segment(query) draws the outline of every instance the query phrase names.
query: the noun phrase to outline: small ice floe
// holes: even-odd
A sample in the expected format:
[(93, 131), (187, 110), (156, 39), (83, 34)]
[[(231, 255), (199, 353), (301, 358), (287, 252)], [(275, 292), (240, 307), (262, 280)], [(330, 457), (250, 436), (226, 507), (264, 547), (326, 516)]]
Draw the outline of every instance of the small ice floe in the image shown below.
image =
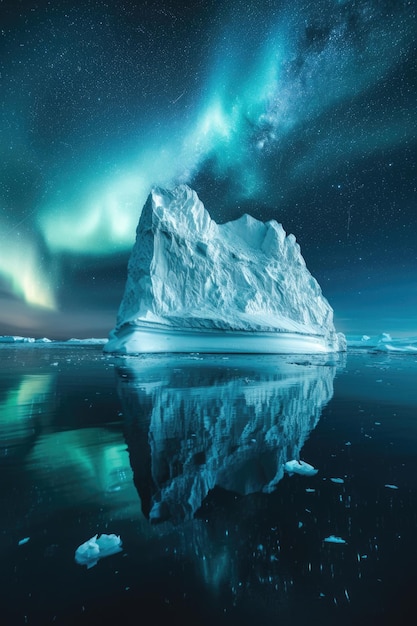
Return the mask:
[(122, 543), (120, 537), (114, 534), (96, 534), (96, 535), (78, 547), (75, 553), (75, 561), (81, 565), (86, 565), (87, 569), (94, 567), (97, 563), (99, 559), (118, 553), (122, 550)]
[(311, 476), (317, 474), (318, 470), (311, 465), (303, 461), (297, 460), (288, 461), (284, 464), (284, 468), (287, 473), (291, 475), (295, 473), (300, 475)]
[(31, 537), (25, 537), (18, 541), (18, 545), (20, 546), (25, 544), (29, 542), (30, 538)]
[(344, 479), (340, 478), (330, 478), (331, 482), (338, 484), (342, 484), (344, 483)]
[(322, 541), (329, 543), (342, 544), (346, 544), (346, 541), (340, 537), (332, 535), (331, 535), (327, 537)]
[(387, 488), (397, 490), (398, 488), (398, 486), (391, 484), (385, 484), (384, 486)]

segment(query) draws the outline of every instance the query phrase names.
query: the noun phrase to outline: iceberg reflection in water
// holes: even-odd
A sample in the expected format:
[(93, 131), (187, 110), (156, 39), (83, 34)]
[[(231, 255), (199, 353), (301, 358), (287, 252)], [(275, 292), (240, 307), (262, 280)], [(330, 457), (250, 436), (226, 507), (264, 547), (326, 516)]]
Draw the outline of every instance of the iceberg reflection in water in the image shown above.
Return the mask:
[(312, 357), (305, 361), (294, 361), (294, 357), (251, 356), (237, 357), (181, 356), (130, 358), (117, 368), (119, 393), (125, 417), (125, 431), (135, 483), (141, 499), (143, 513), (154, 522), (169, 520), (176, 523), (192, 518), (209, 492), (216, 486), (244, 495), (272, 491), (284, 475), (284, 462), (299, 458), (303, 445), (320, 418), (322, 409), (332, 397), (337, 358)]
[[(135, 626), (149, 614), (153, 623), (189, 623), (204, 626), (317, 623), (323, 626), (362, 624), (407, 624), (414, 609), (417, 500), (416, 357), (412, 354), (355, 350), (345, 355), (319, 356), (227, 355), (189, 355), (118, 357), (103, 354), (101, 346), (0, 346), (0, 524), (1, 588), (3, 592), (2, 623), (12, 626), (19, 624), (77, 626), (97, 624)], [(99, 537), (122, 541), (122, 551), (110, 555), (100, 539), (97, 567), (92, 567)], [(76, 549), (96, 536), (86, 553), (85, 568), (74, 559)]]

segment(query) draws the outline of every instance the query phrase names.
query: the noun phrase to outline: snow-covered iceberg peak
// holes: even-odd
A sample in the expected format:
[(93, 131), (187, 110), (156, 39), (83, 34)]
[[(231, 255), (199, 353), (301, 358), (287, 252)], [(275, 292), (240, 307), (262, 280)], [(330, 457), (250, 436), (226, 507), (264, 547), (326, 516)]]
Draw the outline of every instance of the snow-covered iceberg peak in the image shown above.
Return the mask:
[(154, 188), (148, 198), (138, 224), (136, 241), (129, 261), (127, 281), (116, 324), (104, 349), (109, 352), (136, 353), (165, 352), (229, 352), (288, 353), (331, 352), (345, 349), (345, 338), (334, 330), (332, 308), (323, 296), (319, 285), (307, 269), (294, 235), (287, 236), (282, 226), (274, 220), (264, 223), (247, 215), (226, 224), (215, 224), (195, 192), (184, 184), (171, 190)]

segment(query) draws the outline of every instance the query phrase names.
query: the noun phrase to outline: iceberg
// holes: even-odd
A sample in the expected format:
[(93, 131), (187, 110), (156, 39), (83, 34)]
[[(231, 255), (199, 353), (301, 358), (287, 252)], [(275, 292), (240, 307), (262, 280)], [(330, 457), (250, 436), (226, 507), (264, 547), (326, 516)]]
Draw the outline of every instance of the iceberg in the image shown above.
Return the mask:
[(283, 465), (285, 470), (290, 476), (293, 474), (298, 474), (306, 476), (313, 476), (317, 474), (318, 470), (309, 464), (303, 461), (299, 460), (292, 460), (287, 462)]
[(89, 569), (95, 566), (100, 558), (103, 558), (117, 553), (122, 550), (122, 543), (120, 537), (114, 534), (97, 534), (79, 546), (75, 553), (75, 560), (77, 564), (84, 565)]
[(333, 322), (333, 310), (323, 295), (318, 283), (309, 272), (294, 236), (286, 234), (282, 226), (274, 220), (263, 223), (246, 214), (234, 221), (218, 224), (212, 219), (195, 192), (186, 185), (179, 185), (172, 190), (154, 188), (144, 205), (137, 229), (136, 240), (129, 260), (127, 281), (115, 326), (103, 351), (125, 354), (187, 352), (216, 353), (328, 353), (347, 350), (344, 335), (336, 332)]
[(34, 343), (36, 338), (19, 336), (7, 335), (2, 335), (4, 336), (0, 336), (0, 343)]
[(323, 540), (323, 541), (327, 543), (344, 544), (346, 544), (346, 541), (342, 538), (338, 536), (331, 535), (327, 537)]

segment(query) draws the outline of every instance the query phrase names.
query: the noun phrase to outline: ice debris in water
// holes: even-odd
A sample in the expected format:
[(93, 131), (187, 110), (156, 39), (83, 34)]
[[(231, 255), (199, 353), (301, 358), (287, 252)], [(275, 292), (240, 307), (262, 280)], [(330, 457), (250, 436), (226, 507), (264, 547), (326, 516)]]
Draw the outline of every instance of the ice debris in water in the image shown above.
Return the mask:
[(297, 460), (292, 460), (285, 462), (284, 467), (285, 471), (291, 475), (295, 473), (302, 475), (308, 476), (312, 476), (317, 474), (318, 470), (311, 465), (303, 461)]
[(29, 543), (30, 537), (26, 537), (24, 538), (20, 540), (19, 539), (18, 545), (20, 546), (26, 544), (28, 541)]
[(332, 535), (330, 535), (324, 539), (324, 542), (331, 543), (341, 544), (345, 544), (346, 542), (345, 540), (340, 537)]
[(345, 481), (341, 478), (330, 478), (331, 482), (338, 484), (343, 484), (344, 482)]
[(97, 563), (99, 559), (115, 554), (121, 551), (122, 543), (120, 537), (114, 534), (96, 534), (96, 535), (78, 547), (75, 553), (75, 560), (78, 564), (87, 566), (87, 569), (94, 567)]
[(395, 490), (398, 489), (398, 486), (391, 484), (385, 484), (385, 486), (386, 488), (395, 489)]

